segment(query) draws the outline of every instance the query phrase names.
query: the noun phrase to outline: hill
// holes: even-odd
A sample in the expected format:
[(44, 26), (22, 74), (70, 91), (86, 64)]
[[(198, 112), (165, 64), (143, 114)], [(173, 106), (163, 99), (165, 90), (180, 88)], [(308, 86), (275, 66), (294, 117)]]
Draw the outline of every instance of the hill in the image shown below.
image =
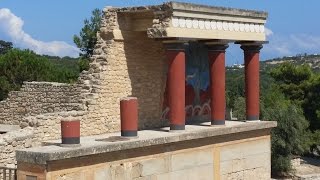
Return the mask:
[(263, 70), (266, 68), (274, 67), (281, 64), (285, 62), (289, 62), (295, 64), (293, 65), (298, 65), (307, 64), (315, 71), (320, 72), (320, 55), (318, 54), (314, 54), (310, 55), (306, 54), (299, 54), (295, 56), (286, 56), (281, 58), (277, 58), (264, 61), (261, 61), (260, 66), (261, 64), (261, 69)]

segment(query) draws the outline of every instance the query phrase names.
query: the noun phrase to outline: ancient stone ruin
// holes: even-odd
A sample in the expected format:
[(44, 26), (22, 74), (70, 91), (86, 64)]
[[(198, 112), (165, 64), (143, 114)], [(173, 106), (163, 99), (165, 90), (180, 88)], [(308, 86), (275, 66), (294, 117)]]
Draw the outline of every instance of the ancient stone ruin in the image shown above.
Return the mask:
[[(48, 169), (43, 170), (48, 173), (34, 172), (27, 168), (29, 163), (41, 169), (52, 162), (63, 163), (79, 156), (99, 158), (103, 154), (114, 152), (109, 156), (119, 155), (120, 151), (131, 154), (135, 148), (151, 148), (150, 154), (135, 155), (131, 157), (151, 158), (156, 146), (166, 149), (168, 144), (174, 149), (164, 156), (165, 162), (180, 150), (184, 150), (184, 141), (195, 142), (196, 146), (189, 147), (196, 152), (204, 146), (211, 146), (194, 157), (213, 156), (209, 166), (204, 166), (211, 171), (215, 163), (220, 163), (220, 154), (227, 153), (233, 148), (238, 148), (240, 153), (245, 153), (239, 161), (245, 164), (250, 159), (260, 157), (261, 161), (245, 169), (224, 170), (228, 164), (220, 164), (220, 168), (213, 170), (205, 179), (240, 175), (248, 177), (253, 174), (262, 179), (270, 179), (270, 129), (275, 126), (275, 122), (258, 122), (259, 118), (259, 52), (266, 40), (265, 25), (268, 13), (255, 11), (172, 2), (160, 5), (141, 7), (119, 8), (105, 7), (100, 31), (97, 35), (98, 39), (91, 61), (89, 70), (81, 73), (78, 82), (74, 84), (68, 84), (41, 82), (25, 82), (21, 90), (10, 92), (9, 97), (0, 103), (0, 124), (19, 125), (22, 129), (9, 132), (0, 136), (0, 147), (1, 153), (0, 166), (16, 167), (15, 150), (33, 147), (30, 151), (17, 151), (19, 177), (23, 179), (33, 176), (44, 179), (61, 179), (65, 178), (61, 173), (50, 174)], [(148, 138), (144, 139), (143, 131), (139, 132), (142, 139), (129, 140), (127, 147), (123, 144), (117, 147), (101, 141), (97, 150), (88, 150), (86, 145), (72, 149), (63, 149), (59, 146), (52, 146), (48, 153), (41, 147), (43, 141), (61, 139), (60, 120), (68, 118), (78, 119), (81, 123), (81, 137), (119, 132), (120, 128), (120, 99), (128, 96), (137, 97), (139, 115), (138, 126), (139, 130), (151, 129), (170, 126), (170, 130), (175, 130), (185, 134), (169, 134), (167, 139), (148, 139), (151, 132), (147, 130)], [(247, 119), (253, 123), (225, 121), (225, 53), (229, 43), (239, 43), (244, 51), (246, 71), (246, 89)], [(87, 179), (107, 178), (120, 179), (119, 175), (110, 173), (119, 170), (129, 179), (155, 176), (157, 174), (173, 173), (179, 169), (168, 169), (145, 173), (146, 169), (141, 168), (152, 162), (143, 163), (137, 160), (141, 171), (137, 177), (131, 174), (136, 164), (131, 162), (114, 165), (115, 169), (101, 170)], [(198, 130), (192, 126), (185, 125), (206, 122), (213, 126)], [(158, 130), (153, 136), (165, 137)], [(88, 168), (94, 170), (98, 168), (93, 163)], [(36, 153), (47, 153), (47, 155), (38, 157)], [(85, 176), (81, 175), (72, 175), (73, 179)], [(71, 163), (73, 168), (81, 162)], [(243, 152), (246, 147), (252, 154)], [(120, 161), (126, 161), (130, 154)], [(155, 164), (163, 161), (154, 160)], [(203, 171), (191, 170), (199, 173)], [(188, 158), (193, 157), (192, 152)], [(260, 144), (264, 149), (259, 149)], [(215, 141), (209, 139), (214, 137)]]

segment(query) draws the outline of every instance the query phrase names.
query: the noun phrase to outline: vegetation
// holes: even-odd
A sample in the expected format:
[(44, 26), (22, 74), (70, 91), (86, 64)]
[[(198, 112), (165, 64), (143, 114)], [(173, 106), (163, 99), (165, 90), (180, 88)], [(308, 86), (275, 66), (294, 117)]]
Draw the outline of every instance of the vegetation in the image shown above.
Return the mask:
[(93, 54), (94, 47), (97, 41), (97, 37), (96, 35), (99, 30), (100, 30), (100, 26), (102, 17), (102, 11), (98, 9), (96, 9), (92, 11), (92, 16), (90, 20), (86, 19), (84, 21), (84, 27), (81, 29), (79, 37), (78, 35), (74, 35), (74, 39), (73, 37), (74, 42), (77, 46), (82, 51), (80, 54), (80, 59), (79, 63), (80, 71), (84, 70), (88, 70), (89, 66), (89, 59)]
[[(40, 56), (29, 50), (12, 49), (12, 45), (11, 47), (6, 49), (6, 53), (0, 54), (0, 100), (4, 100), (7, 96), (9, 92), (15, 90), (19, 90), (21, 86), (24, 81), (38, 81), (61, 82), (70, 83), (75, 81), (79, 74), (79, 68), (77, 65), (77, 59), (75, 59), (68, 57), (63, 58), (47, 56)], [(6, 42), (7, 45), (11, 43)]]
[[(275, 175), (285, 175), (291, 172), (292, 168), (290, 162), (291, 158), (296, 155), (313, 155), (320, 143), (320, 74), (315, 68), (311, 68), (309, 64), (287, 62), (275, 65), (269, 66), (264, 62), (261, 66), (260, 88), (261, 92), (260, 106), (261, 110), (261, 119), (266, 120), (278, 121), (278, 127), (272, 130), (272, 173)], [(244, 74), (243, 69), (228, 69), (227, 74), (227, 103), (228, 107), (233, 108), (235, 116), (241, 120), (245, 118), (244, 78)], [(314, 54), (312, 58), (318, 58)], [(307, 59), (310, 57), (302, 55)], [(283, 61), (283, 59), (278, 59), (278, 61)]]
[(0, 41), (0, 55), (3, 54), (4, 54), (11, 49), (12, 49), (12, 45), (14, 45), (10, 42), (8, 42), (1, 40)]

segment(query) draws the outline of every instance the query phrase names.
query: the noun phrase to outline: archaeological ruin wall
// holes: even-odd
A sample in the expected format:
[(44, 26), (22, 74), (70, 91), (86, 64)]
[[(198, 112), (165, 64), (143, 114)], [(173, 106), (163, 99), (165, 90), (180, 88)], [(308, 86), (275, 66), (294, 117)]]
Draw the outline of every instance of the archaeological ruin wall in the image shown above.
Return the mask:
[(79, 111), (84, 110), (84, 108), (80, 94), (81, 94), (81, 90), (78, 86), (61, 83), (37, 82), (25, 82), (20, 90), (21, 91), (14, 91), (10, 92), (8, 98), (5, 100), (0, 102), (0, 124), (10, 124), (19, 125), (23, 128), (29, 126), (28, 122), (23, 121), (23, 117), (48, 113), (68, 111)]
[[(98, 39), (90, 65), (90, 70), (81, 72), (78, 82), (74, 84), (55, 83), (47, 82), (25, 82), (20, 90), (11, 92), (6, 100), (0, 102), (0, 124), (20, 125), (21, 128), (26, 128), (29, 133), (21, 133), (20, 131), (12, 132), (14, 137), (16, 133), (32, 142), (18, 146), (12, 146), (12, 152), (17, 148), (35, 146), (41, 145), (41, 141), (60, 138), (60, 120), (66, 118), (76, 118), (81, 120), (81, 135), (83, 136), (99, 134), (118, 131), (120, 128), (120, 112), (119, 105), (121, 97), (134, 96), (138, 98), (139, 104), (139, 129), (159, 127), (165, 124), (161, 120), (163, 101), (163, 95), (165, 91), (167, 64), (164, 50), (162, 42), (149, 38), (146, 32), (146, 28), (152, 26), (163, 26), (167, 15), (163, 15), (164, 12), (158, 14), (151, 11), (156, 7), (144, 7), (146, 11), (145, 14), (128, 14), (127, 11), (135, 11), (135, 9), (118, 9), (108, 8), (104, 9), (104, 15), (100, 31), (97, 35)], [(20, 141), (12, 139), (9, 143), (17, 144)], [(10, 154), (7, 158), (3, 157), (3, 162), (12, 158)], [(0, 134), (0, 139), (5, 139), (6, 136)], [(157, 7), (159, 12), (163, 7)]]

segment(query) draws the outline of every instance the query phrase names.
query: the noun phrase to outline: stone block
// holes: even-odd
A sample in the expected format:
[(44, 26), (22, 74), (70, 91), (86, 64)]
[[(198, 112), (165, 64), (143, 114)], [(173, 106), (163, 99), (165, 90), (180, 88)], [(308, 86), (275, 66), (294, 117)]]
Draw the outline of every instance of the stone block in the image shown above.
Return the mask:
[(243, 171), (243, 177), (245, 180), (249, 179), (247, 180), (253, 179), (266, 180), (270, 180), (271, 178), (271, 171), (269, 169), (261, 168), (254, 168), (256, 169), (251, 169)]
[[(234, 168), (239, 170), (241, 166), (238, 166), (242, 163), (234, 161), (233, 160), (229, 160), (227, 161), (220, 162), (220, 174), (223, 175), (224, 175), (234, 172), (233, 168), (234, 170)], [(234, 162), (236, 162), (235, 166), (234, 163)]]
[[(238, 171), (240, 172), (235, 172), (227, 174), (221, 176), (221, 180), (245, 180), (244, 177), (244, 172), (242, 171)], [(250, 180), (255, 178), (249, 178), (251, 179), (247, 179)]]
[(246, 158), (246, 156), (256, 155), (255, 154), (267, 153), (271, 153), (271, 146), (269, 137), (264, 139), (260, 139), (255, 141), (250, 141), (242, 144), (248, 148), (244, 151), (243, 150), (243, 154)]
[(257, 154), (265, 153), (269, 153), (271, 152), (270, 139), (266, 138), (264, 139), (262, 139), (251, 141), (239, 143), (227, 145), (221, 147), (221, 153), (220, 160), (222, 161), (226, 161), (238, 158), (240, 158), (240, 159), (245, 157)]
[(266, 168), (271, 167), (271, 157), (270, 153), (261, 153), (263, 154), (258, 154), (250, 156), (245, 157), (243, 161), (243, 167), (246, 169), (250, 169), (262, 167)]
[(143, 168), (142, 164), (138, 163), (132, 163), (132, 166), (130, 172), (131, 170), (131, 177), (134, 178), (140, 177), (142, 174), (142, 166)]
[(164, 157), (156, 157), (158, 158), (154, 158), (140, 161), (139, 163), (142, 167), (141, 177), (146, 176), (155, 174), (166, 173), (164, 172), (169, 172), (169, 162), (168, 158)]
[(118, 180), (125, 180), (125, 176), (126, 176), (125, 172), (125, 168), (124, 168), (123, 164), (118, 164), (116, 165), (112, 165), (110, 168), (111, 175), (111, 179)]
[(102, 180), (111, 179), (111, 172), (109, 166), (107, 166), (103, 168), (99, 168), (94, 171), (94, 180)]
[(155, 175), (150, 175), (152, 176), (148, 176), (135, 178), (132, 180), (160, 180), (158, 179), (157, 178)]
[(213, 150), (211, 149), (205, 149), (201, 150), (197, 150), (186, 152), (182, 152), (177, 154), (173, 154), (171, 157), (171, 171), (175, 171), (192, 168), (203, 165), (213, 164)]
[(212, 180), (214, 179), (213, 168), (213, 164), (207, 164), (209, 165), (196, 166), (193, 168), (186, 169), (167, 173), (161, 174), (156, 175), (157, 179), (158, 180), (179, 180), (177, 179), (186, 180)]
[(222, 146), (220, 149), (220, 160), (221, 162), (228, 161), (238, 158), (242, 158), (243, 156), (243, 151), (247, 148), (244, 145), (240, 144), (236, 144), (232, 145)]

